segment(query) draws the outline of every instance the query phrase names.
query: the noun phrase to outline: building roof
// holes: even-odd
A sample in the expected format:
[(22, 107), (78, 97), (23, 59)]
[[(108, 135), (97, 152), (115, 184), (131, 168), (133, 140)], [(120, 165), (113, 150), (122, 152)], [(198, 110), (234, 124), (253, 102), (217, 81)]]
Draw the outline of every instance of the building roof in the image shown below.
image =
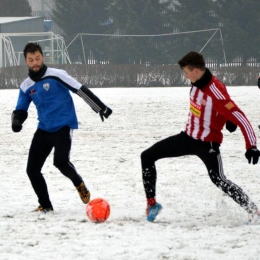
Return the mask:
[(0, 24), (15, 22), (25, 20), (34, 19), (39, 17), (33, 17), (29, 16), (27, 17), (0, 17)]

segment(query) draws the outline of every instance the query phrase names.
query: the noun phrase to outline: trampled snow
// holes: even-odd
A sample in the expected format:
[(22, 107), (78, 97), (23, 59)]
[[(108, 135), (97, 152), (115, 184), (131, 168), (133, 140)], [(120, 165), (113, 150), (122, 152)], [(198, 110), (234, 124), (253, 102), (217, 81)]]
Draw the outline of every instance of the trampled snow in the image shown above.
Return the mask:
[[(140, 159), (141, 152), (160, 140), (184, 130), (189, 108), (189, 88), (109, 88), (92, 90), (105, 103), (113, 109), (113, 113), (109, 119), (102, 123), (99, 116), (79, 96), (73, 95), (80, 125), (78, 130), (74, 131), (71, 160), (84, 179), (91, 192), (92, 198), (103, 197), (111, 204), (111, 214), (107, 222), (102, 224), (91, 223), (86, 216), (85, 208), (71, 182), (52, 165), (53, 152), (47, 159), (42, 171), (47, 182), (50, 195), (55, 211), (49, 214), (34, 213), (30, 212), (39, 205), (26, 173), (26, 165), (29, 146), (37, 125), (37, 116), (33, 103), (29, 110), (29, 116), (20, 133), (13, 133), (11, 129), (11, 114), (16, 105), (18, 90), (1, 90), (0, 111), (1, 120), (0, 135), (0, 193), (1, 197), (0, 212), (0, 259), (39, 260), (43, 259), (68, 260), (128, 260), (132, 259), (145, 260), (220, 260), (256, 260), (260, 259), (260, 225), (245, 225), (247, 214), (233, 200), (226, 196), (211, 183), (205, 167), (197, 157), (188, 156), (161, 160), (156, 163), (158, 172), (157, 191), (157, 200), (164, 208), (154, 223), (147, 223), (145, 215), (146, 201), (142, 183)], [(245, 151), (244, 139), (239, 129), (232, 134), (223, 129), (224, 141), (221, 146), (222, 158), (226, 176), (246, 191), (253, 201), (260, 205), (260, 165), (249, 165), (244, 155)], [(228, 87), (230, 95), (233, 99), (246, 114), (255, 130), (258, 141), (260, 137), (260, 90), (256, 87)]]

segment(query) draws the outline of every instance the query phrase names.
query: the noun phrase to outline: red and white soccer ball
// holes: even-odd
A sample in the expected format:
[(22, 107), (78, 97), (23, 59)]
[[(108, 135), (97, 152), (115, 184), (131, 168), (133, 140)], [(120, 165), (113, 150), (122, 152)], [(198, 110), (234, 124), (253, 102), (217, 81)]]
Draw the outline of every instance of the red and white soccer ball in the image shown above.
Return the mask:
[(86, 214), (89, 219), (93, 222), (96, 223), (100, 223), (105, 222), (108, 218), (110, 214), (110, 206), (108, 202), (104, 199), (100, 198), (97, 198), (92, 200), (87, 204), (86, 209)]

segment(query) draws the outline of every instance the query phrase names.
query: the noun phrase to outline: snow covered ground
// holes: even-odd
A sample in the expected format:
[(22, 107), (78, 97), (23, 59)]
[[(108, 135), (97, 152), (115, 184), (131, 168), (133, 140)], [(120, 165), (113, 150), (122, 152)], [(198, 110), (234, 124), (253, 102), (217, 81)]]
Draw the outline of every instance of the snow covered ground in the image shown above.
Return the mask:
[[(1, 198), (0, 209), (0, 260), (15, 259), (38, 260), (42, 259), (69, 260), (129, 260), (133, 259), (144, 260), (220, 260), (260, 260), (260, 225), (249, 226), (244, 224), (247, 219), (245, 212), (211, 183), (204, 166), (197, 157), (183, 157), (158, 161), (157, 166), (158, 171), (157, 200), (165, 207), (154, 223), (147, 223), (145, 216), (146, 203), (141, 176), (140, 153), (159, 140), (182, 131), (186, 123), (189, 106), (189, 88), (184, 88), (125, 88), (91, 89), (115, 111), (110, 118), (103, 123), (97, 115), (77, 96), (73, 95), (81, 129), (74, 131), (71, 159), (92, 193), (92, 198), (102, 197), (109, 201), (111, 208), (111, 214), (107, 222), (102, 224), (91, 223), (86, 217), (85, 208), (71, 182), (61, 174), (52, 164), (53, 153), (46, 161), (43, 171), (55, 211), (49, 214), (34, 213), (30, 211), (38, 206), (37, 199), (32, 189), (25, 171), (28, 151), (32, 137), (37, 125), (36, 111), (32, 103), (29, 112), (29, 116), (20, 133), (13, 133), (10, 126), (10, 116), (17, 100), (18, 90), (1, 90), (0, 109), (1, 126), (0, 131), (0, 194)], [(243, 136), (239, 130), (231, 134), (224, 129), (224, 142), (221, 147), (223, 164), (226, 175), (245, 190), (256, 203), (260, 206), (260, 165), (249, 165), (244, 157), (245, 147)], [(251, 122), (260, 141), (260, 133), (258, 126), (260, 122), (260, 93), (258, 87), (228, 87), (231, 96), (246, 114)]]

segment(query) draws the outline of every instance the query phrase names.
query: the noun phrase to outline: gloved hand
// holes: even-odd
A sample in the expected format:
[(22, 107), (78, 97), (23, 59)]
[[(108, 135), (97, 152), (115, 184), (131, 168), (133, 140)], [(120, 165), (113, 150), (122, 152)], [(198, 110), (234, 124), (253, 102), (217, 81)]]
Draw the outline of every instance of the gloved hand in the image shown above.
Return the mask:
[(100, 116), (102, 121), (104, 121), (104, 117), (107, 118), (112, 114), (112, 110), (108, 107), (106, 107), (102, 109), (99, 113)]
[(12, 129), (14, 132), (18, 132), (21, 131), (23, 122), (27, 119), (28, 114), (27, 111), (21, 110), (14, 110), (11, 117), (12, 125)]
[(22, 128), (22, 125), (19, 120), (15, 119), (12, 121), (12, 130), (15, 132), (20, 132)]
[(255, 147), (254, 147), (247, 149), (247, 150), (245, 154), (246, 159), (247, 158), (249, 165), (251, 162), (251, 160), (253, 164), (257, 164), (258, 162), (259, 157), (260, 155), (260, 151)]
[(230, 133), (231, 131), (231, 133), (235, 131), (237, 127), (237, 125), (228, 120), (226, 122), (226, 128)]

